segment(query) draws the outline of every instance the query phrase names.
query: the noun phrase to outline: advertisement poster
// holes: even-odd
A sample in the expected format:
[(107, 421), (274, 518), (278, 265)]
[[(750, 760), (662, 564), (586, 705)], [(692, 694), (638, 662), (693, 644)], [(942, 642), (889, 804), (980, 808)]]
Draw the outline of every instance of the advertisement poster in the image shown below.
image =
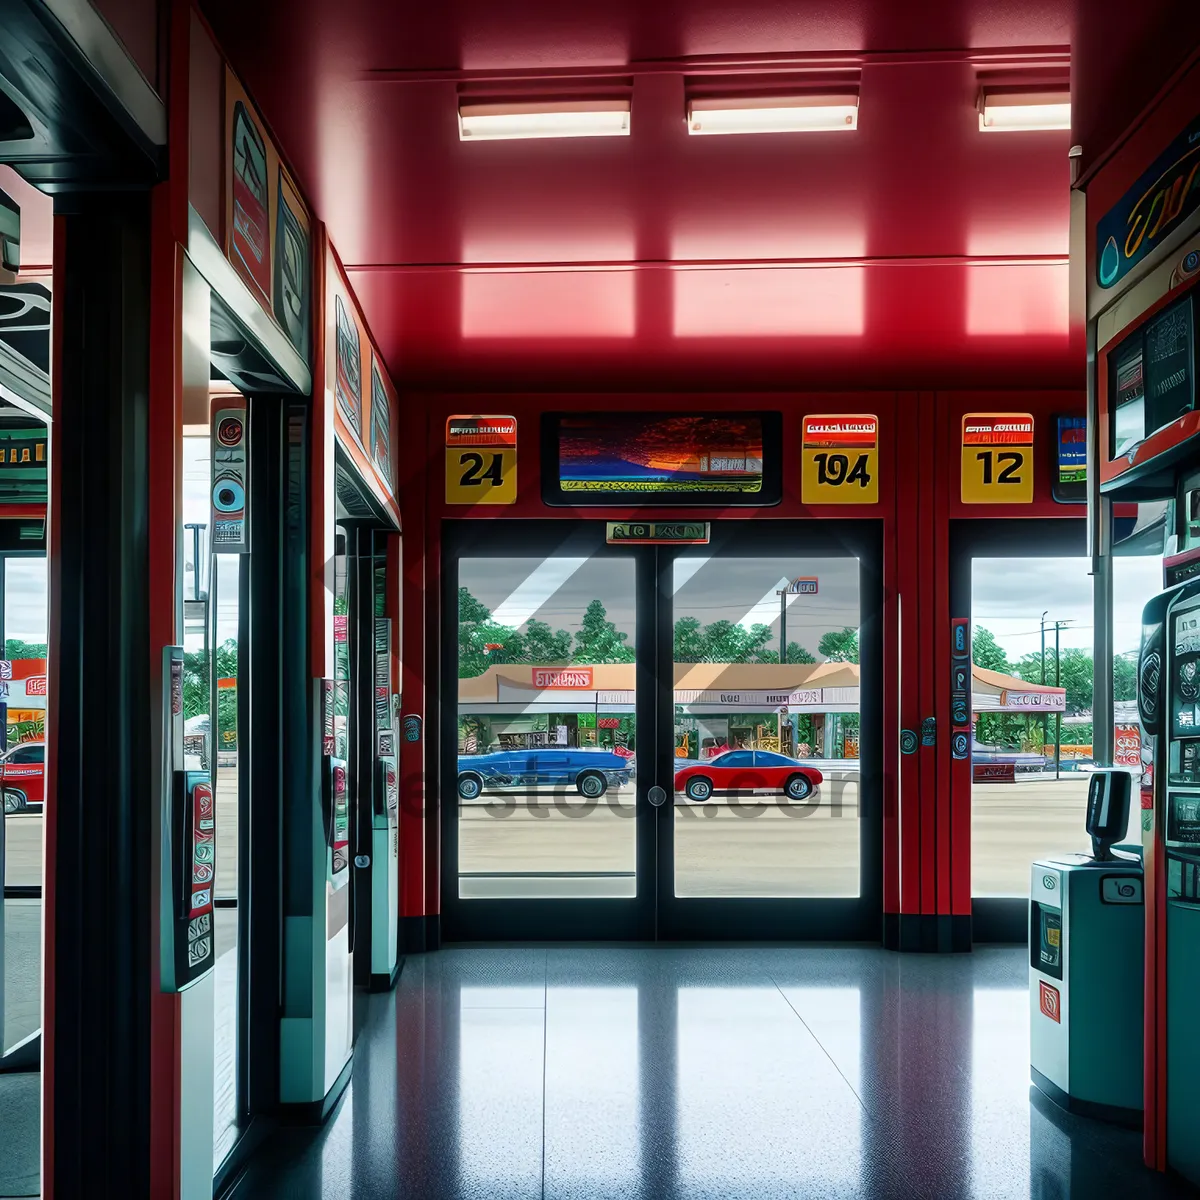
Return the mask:
[(326, 290), (326, 393), (332, 402), (334, 434), (373, 494), (399, 525), (399, 513), (396, 497), (396, 440), (399, 419), (397, 394), (373, 346), (347, 281), (332, 251), (327, 255)]
[(264, 130), (262, 119), (235, 75), (227, 67), (225, 75), (225, 255), (258, 300), (306, 362), (310, 361), (311, 285), (311, 226), (308, 211), (295, 185)]

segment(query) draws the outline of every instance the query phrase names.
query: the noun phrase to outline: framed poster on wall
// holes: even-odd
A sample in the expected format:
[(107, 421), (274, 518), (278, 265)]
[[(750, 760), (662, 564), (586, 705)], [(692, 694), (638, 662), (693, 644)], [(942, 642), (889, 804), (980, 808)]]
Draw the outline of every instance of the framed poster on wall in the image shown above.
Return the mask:
[(260, 116), (233, 71), (225, 69), (225, 148), (224, 171), (225, 201), (225, 255), (264, 309), (271, 315), (306, 363), (310, 361), (310, 333), (312, 300), (310, 220), (306, 206), (266, 132)]

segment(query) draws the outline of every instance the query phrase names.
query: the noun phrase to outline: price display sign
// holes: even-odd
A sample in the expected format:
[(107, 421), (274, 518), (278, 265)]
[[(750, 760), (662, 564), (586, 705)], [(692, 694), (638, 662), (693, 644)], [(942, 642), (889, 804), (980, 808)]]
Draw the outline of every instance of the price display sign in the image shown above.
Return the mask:
[(515, 503), (517, 498), (517, 421), (511, 416), (476, 416), (449, 416), (446, 427), (446, 503), (457, 505), (507, 505)]
[(810, 415), (803, 418), (802, 469), (802, 502), (806, 504), (874, 504), (878, 502), (878, 418), (870, 415)]
[(1030, 504), (1034, 497), (1034, 418), (1028, 414), (969, 414), (964, 416), (962, 426), (961, 499), (964, 504)]

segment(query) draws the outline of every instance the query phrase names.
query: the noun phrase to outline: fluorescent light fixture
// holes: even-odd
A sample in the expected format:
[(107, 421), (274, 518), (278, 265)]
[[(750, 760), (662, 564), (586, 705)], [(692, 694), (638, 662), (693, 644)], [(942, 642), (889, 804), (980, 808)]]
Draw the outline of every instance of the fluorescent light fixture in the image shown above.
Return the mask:
[(459, 140), (468, 141), (609, 136), (628, 136), (630, 132), (631, 104), (629, 99), (590, 99), (581, 100), (504, 103), (488, 102), (459, 104)]
[(849, 131), (857, 128), (858, 98), (856, 92), (834, 95), (803, 94), (772, 97), (711, 97), (690, 99), (687, 108), (688, 133), (692, 135), (741, 134), (783, 132)]
[(1061, 90), (1033, 92), (982, 92), (979, 108), (979, 129), (986, 132), (1054, 130), (1068, 130), (1070, 126), (1070, 98), (1068, 92)]

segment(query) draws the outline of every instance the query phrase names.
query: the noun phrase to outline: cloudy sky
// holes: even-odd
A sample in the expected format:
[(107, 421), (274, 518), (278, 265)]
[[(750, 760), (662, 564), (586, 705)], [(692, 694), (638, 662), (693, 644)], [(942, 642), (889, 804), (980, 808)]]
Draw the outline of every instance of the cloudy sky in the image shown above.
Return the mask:
[[(788, 607), (788, 641), (798, 641), (814, 652), (824, 632), (859, 625), (858, 564), (853, 558), (710, 558), (698, 554), (680, 558), (676, 570), (675, 616), (692, 615), (705, 624), (722, 619), (749, 625), (761, 621), (778, 634), (779, 602), (774, 590), (798, 574), (818, 577), (818, 595), (794, 597)], [(480, 558), (462, 560), (459, 580), (505, 624), (519, 627), (532, 617), (574, 633), (590, 600), (601, 599), (612, 621), (634, 641), (634, 570), (632, 560), (568, 558)], [(1063, 647), (1091, 648), (1093, 634), (1092, 583), (1086, 559), (978, 559), (973, 562), (973, 621), (992, 630), (1012, 660), (1040, 648), (1039, 622), (1046, 611), (1049, 628), (1048, 644), (1053, 644), (1053, 621), (1066, 622), (1060, 636)], [(1161, 587), (1161, 558), (1154, 556), (1114, 559), (1114, 648), (1117, 653), (1138, 650), (1142, 607)]]
[[(1092, 583), (1087, 559), (1003, 558), (974, 560), (972, 575), (972, 614), (975, 624), (989, 627), (1012, 660), (1040, 649), (1039, 623), (1045, 611), (1049, 629), (1047, 644), (1053, 645), (1053, 623), (1057, 620), (1070, 622), (1060, 633), (1061, 646), (1091, 649), (1093, 636)], [(1136, 651), (1140, 645), (1141, 613), (1144, 604), (1163, 587), (1161, 557), (1119, 557), (1114, 559), (1114, 653)]]
[[(826, 631), (859, 627), (858, 562), (852, 558), (713, 558), (698, 552), (677, 559), (675, 574), (674, 617), (693, 616), (703, 624), (724, 620), (749, 626), (758, 623), (769, 625), (778, 638), (780, 600), (775, 591), (797, 576), (817, 577), (818, 595), (790, 596), (787, 612), (787, 637), (814, 652)], [(589, 602), (600, 598), (612, 622), (634, 642), (635, 604), (633, 559), (605, 558), (471, 558), (460, 562), (460, 583), (491, 610), (499, 623), (519, 628), (531, 617), (576, 633)]]

